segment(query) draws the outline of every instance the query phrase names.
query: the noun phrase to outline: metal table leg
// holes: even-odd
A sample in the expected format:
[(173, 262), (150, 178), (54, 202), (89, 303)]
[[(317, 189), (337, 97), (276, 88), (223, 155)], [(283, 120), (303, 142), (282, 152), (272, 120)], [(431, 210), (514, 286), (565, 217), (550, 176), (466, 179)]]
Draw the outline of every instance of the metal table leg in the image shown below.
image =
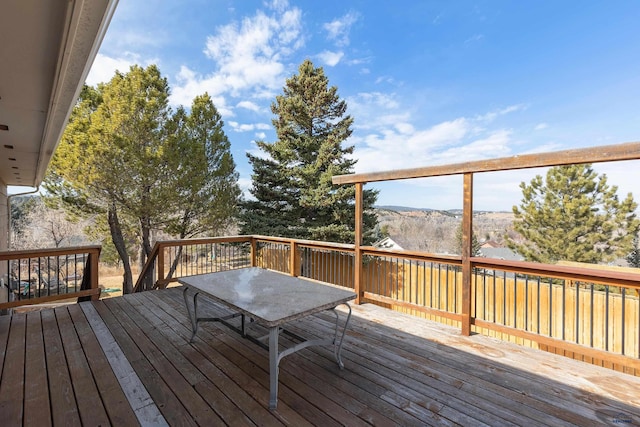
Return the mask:
[(193, 297), (193, 311), (192, 311), (188, 301), (187, 294), (188, 286), (185, 286), (183, 292), (183, 296), (187, 310), (192, 326), (192, 335), (189, 342), (193, 342), (193, 340), (197, 332), (198, 327), (197, 310), (197, 300), (198, 292), (195, 293)]
[(276, 409), (277, 405), (279, 368), (279, 362), (285, 357), (291, 354), (311, 346), (330, 345), (334, 345), (334, 356), (340, 369), (344, 369), (344, 364), (341, 358), (341, 354), (344, 338), (350, 319), (352, 311), (350, 305), (345, 303), (348, 309), (348, 312), (342, 332), (340, 333), (338, 312), (334, 308), (333, 311), (336, 318), (336, 324), (333, 339), (321, 339), (305, 340), (280, 352), (279, 349), (278, 339), (281, 331), (288, 332), (277, 326), (269, 329), (269, 363), (270, 385), (270, 394), (269, 409)]
[(277, 404), (278, 388), (279, 364), (280, 357), (279, 356), (278, 337), (280, 328), (277, 326), (269, 329), (269, 364), (270, 386), (270, 392), (269, 409), (276, 409)]
[(334, 338), (333, 342), (334, 346), (334, 356), (341, 370), (344, 369), (344, 364), (341, 358), (341, 354), (343, 343), (344, 338), (350, 319), (352, 312), (351, 306), (345, 303), (348, 309), (348, 315), (338, 342), (339, 323), (339, 317), (334, 307), (333, 311), (336, 316), (336, 324)]

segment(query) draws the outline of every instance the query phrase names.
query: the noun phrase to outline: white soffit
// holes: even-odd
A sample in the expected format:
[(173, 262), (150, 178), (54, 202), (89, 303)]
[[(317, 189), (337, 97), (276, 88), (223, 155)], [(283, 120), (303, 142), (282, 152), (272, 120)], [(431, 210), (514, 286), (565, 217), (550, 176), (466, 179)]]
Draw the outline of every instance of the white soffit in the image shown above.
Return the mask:
[(36, 187), (40, 184), (100, 45), (117, 4), (118, 0), (4, 0), (0, 17), (0, 119), (0, 181), (7, 185)]

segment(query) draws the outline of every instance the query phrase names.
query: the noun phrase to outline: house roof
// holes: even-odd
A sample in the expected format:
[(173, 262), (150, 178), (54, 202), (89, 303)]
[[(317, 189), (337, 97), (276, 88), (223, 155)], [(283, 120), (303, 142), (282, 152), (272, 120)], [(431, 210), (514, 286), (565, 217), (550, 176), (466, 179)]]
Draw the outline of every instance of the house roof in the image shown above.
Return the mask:
[(80, 0), (66, 1), (44, 0), (8, 0), (3, 2), (0, 18), (0, 38), (2, 44), (0, 58), (0, 182), (8, 185), (36, 187), (40, 184), (100, 45), (118, 1), (114, 0)]
[(517, 261), (523, 261), (524, 259), (522, 256), (514, 252), (508, 248), (501, 247), (497, 248), (487, 247), (483, 247), (480, 251), (482, 255), (487, 258), (492, 258), (497, 259)]

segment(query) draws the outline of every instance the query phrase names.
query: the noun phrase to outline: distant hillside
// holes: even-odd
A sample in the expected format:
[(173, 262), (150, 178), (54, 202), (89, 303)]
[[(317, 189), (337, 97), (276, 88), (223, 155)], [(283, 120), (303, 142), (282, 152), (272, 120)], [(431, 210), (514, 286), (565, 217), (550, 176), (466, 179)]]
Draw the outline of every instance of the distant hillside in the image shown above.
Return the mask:
[[(381, 228), (388, 233), (391, 238), (406, 250), (414, 250), (432, 253), (447, 253), (454, 254), (459, 252), (456, 239), (456, 230), (460, 227), (462, 214), (462, 210), (450, 210), (444, 211), (429, 209), (413, 209), (408, 207), (388, 206), (378, 206), (376, 210)], [(474, 215), (474, 232), (479, 240), (491, 240), (499, 244), (503, 244), (505, 234), (514, 233), (512, 225), (514, 217), (511, 212), (496, 212), (476, 211)]]
[[(441, 210), (429, 208), (417, 208), (404, 206), (388, 205), (382, 205), (378, 206), (374, 206), (375, 209), (392, 211), (399, 212), (427, 212), (436, 211), (449, 214), (457, 215), (461, 216), (464, 210), (460, 209), (455, 209)], [(510, 214), (510, 211), (487, 211), (475, 210), (474, 215), (489, 213), (505, 213)]]
[(387, 205), (383, 205), (381, 206), (374, 206), (375, 209), (386, 210), (394, 211), (398, 212), (417, 211), (431, 211), (434, 209), (426, 208), (417, 208), (401, 206)]

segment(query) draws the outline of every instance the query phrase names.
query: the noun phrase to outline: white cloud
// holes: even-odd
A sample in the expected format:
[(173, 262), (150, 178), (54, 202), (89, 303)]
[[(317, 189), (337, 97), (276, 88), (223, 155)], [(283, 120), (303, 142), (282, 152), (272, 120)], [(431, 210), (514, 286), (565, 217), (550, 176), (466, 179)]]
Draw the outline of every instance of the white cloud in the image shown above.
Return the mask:
[(357, 22), (359, 18), (358, 13), (350, 12), (342, 17), (334, 20), (328, 23), (323, 24), (323, 28), (327, 31), (327, 39), (335, 41), (337, 46), (346, 46), (350, 44), (349, 35), (351, 26)]
[(514, 112), (521, 111), (527, 108), (525, 104), (517, 104), (513, 105), (497, 110), (491, 111), (487, 113), (480, 115), (476, 117), (477, 120), (483, 122), (490, 122), (494, 120), (498, 117)]
[(140, 57), (140, 55), (129, 52), (125, 52), (122, 56), (117, 58), (111, 57), (98, 53), (91, 68), (86, 80), (86, 84), (94, 86), (100, 83), (105, 83), (111, 80), (117, 71), (124, 73), (128, 72), (131, 66), (137, 64), (145, 67), (151, 64), (160, 62), (156, 59), (144, 59)]
[(227, 123), (231, 126), (234, 131), (239, 132), (250, 132), (256, 130), (270, 130), (271, 126), (265, 123), (247, 124), (241, 124), (235, 121), (228, 121)]
[(255, 137), (259, 140), (264, 140), (266, 137), (267, 136), (265, 132), (257, 132), (255, 135)]
[(261, 110), (260, 106), (253, 102), (249, 101), (242, 101), (237, 104), (236, 103), (236, 107), (245, 109), (256, 112), (260, 112)]
[(344, 53), (340, 51), (336, 52), (328, 51), (326, 50), (317, 55), (317, 56), (323, 63), (327, 65), (332, 67), (338, 64), (344, 55)]
[(518, 104), (470, 117), (460, 117), (427, 125), (416, 123), (410, 109), (404, 108), (394, 94), (378, 92), (360, 93), (348, 99), (349, 113), (358, 119), (354, 123), (354, 133), (347, 143), (355, 146), (354, 158), (359, 160), (354, 169), (358, 172), (364, 172), (411, 168), (439, 164), (456, 163), (482, 159), (509, 156), (515, 146), (521, 146), (520, 142), (514, 139), (513, 133), (510, 129), (498, 126), (491, 126), (492, 121), (497, 117), (524, 109), (524, 105)]
[(483, 34), (475, 34), (467, 39), (464, 43), (467, 44), (480, 41), (485, 38)]
[(202, 92), (207, 91), (212, 97), (219, 96), (236, 97), (246, 94), (259, 98), (272, 98), (277, 89), (281, 86), (286, 71), (285, 58), (304, 45), (302, 26), (302, 14), (299, 8), (289, 8), (287, 1), (277, 1), (269, 4), (269, 8), (275, 12), (271, 16), (260, 10), (253, 16), (245, 18), (241, 21), (218, 27), (212, 35), (208, 37), (204, 51), (205, 55), (214, 61), (215, 70), (207, 75), (195, 73), (184, 65), (177, 77), (178, 83), (173, 92), (172, 104), (185, 104)]
[(534, 127), (534, 130), (542, 130), (548, 128), (548, 124), (546, 123), (540, 123)]

